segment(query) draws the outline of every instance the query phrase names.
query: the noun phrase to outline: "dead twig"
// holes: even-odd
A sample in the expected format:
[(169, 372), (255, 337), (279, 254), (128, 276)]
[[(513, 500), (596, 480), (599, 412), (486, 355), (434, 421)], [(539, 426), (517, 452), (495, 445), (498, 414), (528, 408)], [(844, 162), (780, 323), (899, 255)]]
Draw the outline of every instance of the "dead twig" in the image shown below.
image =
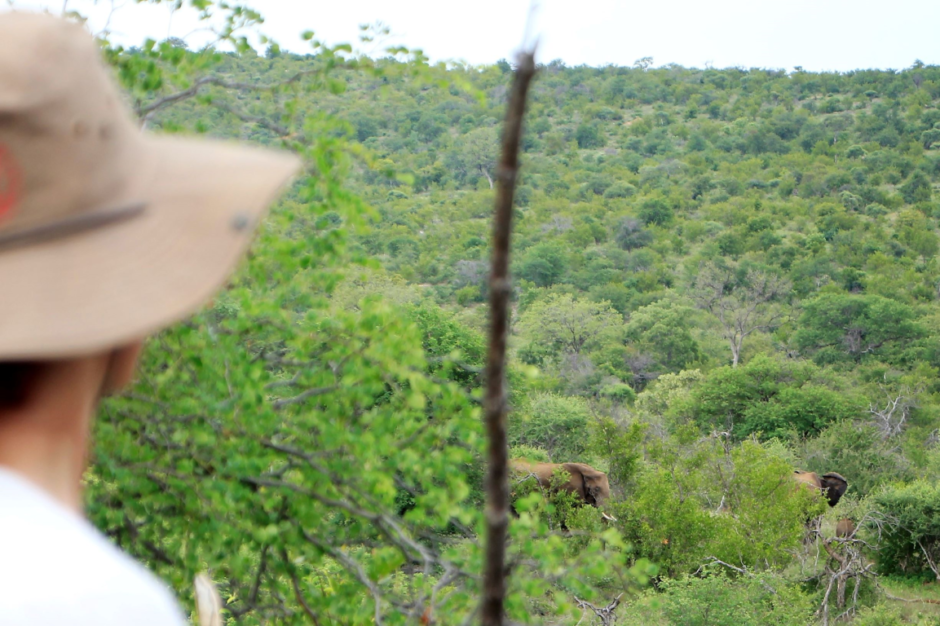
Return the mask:
[[(619, 606), (622, 595), (622, 593), (604, 607), (597, 607), (591, 603), (580, 599), (575, 596), (575, 600), (579, 608), (584, 611), (591, 610), (601, 622), (602, 626), (608, 626), (614, 622), (614, 611)], [(583, 615), (581, 619), (583, 620)]]

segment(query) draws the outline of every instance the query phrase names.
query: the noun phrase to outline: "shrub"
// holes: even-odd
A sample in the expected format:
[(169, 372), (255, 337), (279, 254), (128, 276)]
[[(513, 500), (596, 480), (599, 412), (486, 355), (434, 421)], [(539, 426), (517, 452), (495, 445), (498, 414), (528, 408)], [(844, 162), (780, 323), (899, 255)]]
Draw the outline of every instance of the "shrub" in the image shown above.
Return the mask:
[(758, 355), (746, 364), (736, 367), (727, 366), (716, 369), (702, 382), (698, 384), (687, 402), (687, 409), (705, 431), (716, 429), (728, 431), (739, 440), (755, 434), (764, 439), (783, 437), (795, 433), (803, 436), (815, 434), (831, 423), (853, 417), (860, 411), (858, 402), (840, 391), (827, 388), (812, 381), (822, 374), (812, 363), (785, 361), (764, 355)]
[(636, 193), (636, 187), (632, 184), (620, 182), (612, 185), (605, 190), (602, 196), (607, 199), (630, 197)]
[(878, 568), (881, 573), (915, 577), (940, 578), (940, 574), (931, 568), (931, 561), (936, 567), (940, 560), (940, 510), (940, 485), (924, 480), (919, 480), (910, 484), (892, 486), (873, 496), (876, 508), (896, 520), (895, 524), (886, 525), (882, 530), (882, 537), (878, 554)]
[(527, 445), (515, 445), (510, 448), (509, 458), (514, 459), (524, 459), (533, 462), (549, 462), (549, 457), (546, 451), (538, 447)]
[(650, 198), (643, 201), (640, 205), (638, 211), (638, 216), (647, 224), (664, 225), (671, 221), (673, 214), (672, 208), (662, 199), (658, 198)]
[(820, 473), (835, 471), (846, 477), (849, 482), (849, 492), (863, 498), (882, 485), (894, 480), (912, 479), (910, 463), (899, 449), (896, 441), (885, 441), (874, 426), (859, 423), (850, 420), (833, 423), (822, 431), (818, 437), (806, 439), (800, 448), (800, 457), (807, 459), (803, 469)]
[[(647, 451), (656, 464), (645, 464), (636, 475), (628, 498), (613, 509), (619, 519), (624, 535), (633, 545), (637, 554), (659, 564), (667, 576), (693, 573), (710, 555), (741, 567), (756, 569), (787, 566), (804, 535), (803, 523), (807, 516), (822, 513), (825, 502), (805, 489), (797, 489), (790, 477), (792, 466), (778, 451), (749, 440), (727, 454), (718, 440), (709, 437), (683, 449), (679, 458), (677, 440), (668, 440)], [(715, 512), (721, 503), (730, 508), (730, 515)]]
[(539, 286), (549, 286), (558, 281), (567, 269), (568, 265), (564, 250), (554, 242), (538, 244), (526, 250), (521, 259), (516, 272), (520, 277), (530, 281)]
[(603, 387), (600, 391), (600, 395), (611, 399), (617, 402), (625, 404), (633, 404), (636, 398), (636, 393), (630, 385), (623, 383), (617, 383)]
[(845, 157), (852, 159), (856, 159), (863, 158), (866, 154), (866, 152), (862, 146), (858, 145), (852, 145), (846, 150)]
[(615, 238), (620, 247), (626, 250), (632, 250), (647, 246), (653, 241), (653, 234), (643, 227), (642, 223), (636, 219), (628, 217), (622, 220), (618, 226)]
[(586, 149), (603, 147), (607, 143), (597, 125), (592, 123), (581, 123), (576, 130), (575, 137), (579, 148)]
[(771, 574), (760, 574), (733, 578), (726, 573), (712, 568), (708, 574), (702, 577), (690, 577), (664, 582), (663, 613), (670, 623), (688, 626), (764, 626), (771, 623), (780, 626), (802, 626), (810, 622), (813, 609), (810, 598), (802, 593), (797, 586)]
[(563, 396), (552, 394), (538, 394), (531, 400), (528, 407), (510, 423), (509, 432), (511, 445), (518, 446), (522, 445), (536, 447), (546, 451), (552, 462), (583, 462), (588, 442), (587, 429), (590, 413), (586, 401), (581, 398)]

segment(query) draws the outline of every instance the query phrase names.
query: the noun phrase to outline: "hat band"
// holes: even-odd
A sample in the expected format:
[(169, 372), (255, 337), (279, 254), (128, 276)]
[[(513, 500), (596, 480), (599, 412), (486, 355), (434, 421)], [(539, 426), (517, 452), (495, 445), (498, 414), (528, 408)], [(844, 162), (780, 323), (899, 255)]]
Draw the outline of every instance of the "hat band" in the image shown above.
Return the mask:
[(78, 233), (96, 229), (133, 218), (142, 214), (146, 208), (147, 204), (142, 202), (115, 209), (110, 209), (68, 217), (60, 220), (30, 228), (22, 229), (7, 233), (0, 233), (0, 254), (10, 249), (63, 237)]

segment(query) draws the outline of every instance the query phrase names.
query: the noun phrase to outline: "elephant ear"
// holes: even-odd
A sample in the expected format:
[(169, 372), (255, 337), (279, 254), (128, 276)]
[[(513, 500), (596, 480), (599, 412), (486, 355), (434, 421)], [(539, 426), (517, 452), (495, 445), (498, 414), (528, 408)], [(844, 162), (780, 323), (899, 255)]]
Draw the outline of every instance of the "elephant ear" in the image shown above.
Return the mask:
[(586, 500), (589, 504), (597, 506), (597, 496), (602, 490), (602, 480), (605, 476), (605, 474), (594, 469), (585, 467), (580, 470), (583, 478), (585, 488)]
[(847, 490), (848, 484), (845, 478), (835, 472), (824, 474), (821, 478), (821, 482), (826, 494), (830, 506), (834, 507)]

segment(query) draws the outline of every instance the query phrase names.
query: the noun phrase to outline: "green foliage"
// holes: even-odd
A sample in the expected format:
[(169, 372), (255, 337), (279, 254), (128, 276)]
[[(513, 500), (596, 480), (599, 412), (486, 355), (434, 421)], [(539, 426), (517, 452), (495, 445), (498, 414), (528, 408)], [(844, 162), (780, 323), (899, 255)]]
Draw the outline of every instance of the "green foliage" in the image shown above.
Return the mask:
[[(615, 530), (590, 508), (522, 496), (512, 525), (510, 618), (531, 623), (580, 619), (572, 595), (605, 603), (653, 572), (644, 557), (662, 564), (663, 588), (632, 605), (650, 623), (692, 623), (708, 612), (710, 623), (810, 623), (811, 606), (792, 582), (803, 522), (826, 505), (781, 479), (795, 468), (846, 475), (851, 497), (870, 498), (940, 474), (933, 434), (940, 425), (940, 391), (927, 371), (940, 363), (938, 208), (932, 195), (940, 174), (936, 153), (940, 68), (829, 73), (661, 67), (644, 58), (633, 68), (544, 66), (532, 89), (515, 217), (510, 383), (514, 453), (535, 460), (592, 460), (611, 477)], [(360, 573), (379, 590), (384, 623), (415, 623), (435, 587), (435, 613), (441, 621), (463, 621), (476, 605), (480, 559), (482, 440), (478, 421), (493, 184), (509, 67), (430, 66), (420, 52), (394, 48), (376, 60), (324, 45), (308, 32), (311, 55), (289, 54), (269, 40), (264, 56), (249, 50), (243, 36), (261, 17), (240, 7), (210, 6), (231, 18), (222, 33), (237, 52), (191, 51), (172, 41), (105, 50), (139, 112), (156, 131), (201, 133), (291, 149), (304, 155), (310, 176), (289, 192), (267, 221), (250, 260), (210, 311), (164, 334), (150, 348), (134, 395), (109, 402), (100, 420), (95, 469), (89, 474), (92, 520), (188, 595), (194, 572), (209, 568), (241, 624), (302, 622), (296, 589), (323, 623), (371, 623), (377, 606)], [(887, 436), (868, 409), (883, 406), (887, 387), (914, 377), (917, 389)], [(711, 555), (750, 572), (689, 578)], [(708, 273), (718, 277), (711, 306), (701, 298)], [(860, 620), (895, 619), (871, 609)], [(195, 86), (194, 97), (160, 103)], [(563, 520), (574, 536), (554, 536)], [(896, 497), (878, 510), (906, 506)]]
[(541, 363), (546, 356), (557, 357), (561, 355), (578, 354), (596, 349), (617, 338), (622, 332), (622, 317), (605, 302), (593, 302), (572, 297), (567, 294), (549, 293), (525, 309), (520, 318), (518, 329), (520, 336), (527, 339), (528, 349), (524, 357), (529, 363)]
[(700, 370), (685, 370), (676, 374), (668, 374), (658, 377), (656, 381), (644, 390), (637, 398), (636, 407), (644, 415), (662, 418), (669, 414), (680, 413), (687, 405), (695, 385), (705, 377)]
[(551, 462), (584, 462), (585, 454), (589, 444), (588, 433), (588, 425), (591, 420), (589, 408), (584, 399), (542, 393), (531, 398), (525, 408), (514, 415), (509, 426), (510, 443), (514, 446), (527, 446), (544, 450)]
[(931, 481), (919, 480), (909, 484), (887, 487), (873, 496), (874, 505), (881, 511), (889, 512), (893, 519), (882, 532), (880, 547), (881, 557), (878, 562), (880, 571), (885, 574), (898, 574), (910, 576), (923, 576), (933, 580), (938, 576), (936, 565), (940, 556), (940, 518), (936, 515), (940, 507), (940, 486)]
[(631, 250), (648, 246), (654, 239), (653, 234), (648, 230), (644, 228), (638, 220), (631, 218), (624, 218), (620, 223), (614, 238), (620, 246), (626, 250)]
[[(445, 166), (434, 158), (413, 172), (354, 143), (384, 141), (392, 129), (407, 130), (408, 141), (431, 143), (447, 140), (447, 114), (416, 107), (392, 124), (379, 106), (348, 110), (348, 121), (326, 102), (353, 94), (360, 85), (387, 82), (436, 85), (441, 92), (467, 96), (443, 70), (400, 48), (381, 61), (349, 57), (349, 46), (327, 48), (309, 36), (315, 56), (285, 54), (271, 41), (266, 57), (256, 56), (234, 32), (261, 20), (252, 10), (219, 5), (234, 17), (222, 39), (232, 39), (237, 53), (191, 52), (173, 42), (107, 51), (139, 110), (157, 130), (190, 130), (288, 148), (304, 156), (308, 173), (269, 214), (248, 260), (213, 307), (151, 341), (132, 393), (106, 402), (96, 423), (95, 463), (87, 475), (90, 520), (169, 582), (190, 608), (193, 575), (208, 569), (226, 598), (226, 617), (245, 624), (305, 622), (312, 614), (329, 623), (414, 623), (426, 608), (462, 620), (477, 610), (481, 561), (483, 439), (478, 402), (483, 345), (479, 332), (402, 281), (423, 275), (455, 277), (438, 257), (426, 257), (412, 219), (394, 208), (444, 179)], [(507, 607), (512, 620), (529, 621), (531, 602), (551, 590), (560, 597), (552, 610), (565, 613), (571, 592), (595, 599), (604, 580), (641, 580), (645, 574), (627, 559), (617, 534), (584, 517), (576, 551), (536, 519), (524, 516), (514, 525), (510, 559), (527, 563), (512, 576)], [(455, 156), (452, 183), (488, 187), (496, 127), (486, 121)], [(383, 204), (373, 209), (361, 198), (362, 185), (374, 185)], [(550, 264), (565, 255), (549, 245), (538, 250)], [(599, 560), (601, 546), (618, 547), (617, 558)], [(396, 222), (391, 229), (368, 227), (387, 216)], [(460, 243), (485, 234), (482, 229), (467, 233)], [(477, 254), (478, 246), (461, 246), (464, 254)], [(375, 254), (390, 264), (382, 271)]]
[(639, 206), (638, 211), (638, 216), (647, 224), (664, 225), (671, 221), (673, 214), (672, 208), (661, 198), (654, 197), (642, 201)]
[(805, 490), (798, 489), (790, 477), (792, 471), (788, 462), (772, 449), (750, 441), (727, 451), (714, 439), (683, 445), (681, 438), (648, 445), (647, 452), (656, 461), (641, 469), (634, 479), (630, 497), (615, 510), (624, 532), (639, 554), (658, 563), (670, 577), (692, 572), (710, 556), (747, 568), (784, 567), (792, 557), (788, 551), (796, 548), (803, 536), (803, 523), (809, 513), (821, 513), (826, 504)]
[(632, 184), (620, 182), (612, 185), (604, 191), (603, 195), (605, 199), (626, 198), (636, 194), (636, 187)]
[(575, 138), (579, 148), (585, 149), (602, 147), (607, 143), (601, 132), (596, 124), (585, 122), (578, 126), (575, 133)]
[(890, 357), (894, 346), (922, 337), (923, 329), (916, 321), (914, 311), (909, 305), (876, 295), (837, 294), (833, 293), (820, 296), (804, 305), (804, 311), (800, 319), (801, 327), (794, 335), (794, 341), (799, 348), (814, 356), (817, 363), (831, 363), (849, 359), (858, 361), (868, 355)]
[(564, 250), (556, 244), (550, 243), (544, 243), (532, 247), (525, 252), (516, 269), (516, 273), (522, 278), (531, 282), (538, 286), (545, 287), (553, 285), (560, 279), (567, 269), (567, 261)]
[(679, 372), (701, 357), (698, 343), (691, 333), (688, 322), (694, 312), (691, 308), (664, 300), (660, 301), (638, 309), (631, 314), (625, 329), (625, 337), (642, 353), (651, 354), (660, 372)]
[(439, 374), (443, 374), (469, 389), (475, 388), (480, 384), (479, 373), (483, 366), (486, 352), (483, 336), (459, 323), (454, 317), (436, 306), (426, 303), (408, 308), (408, 315), (416, 324), (422, 340), (422, 347), (431, 364), (430, 371)]
[[(627, 616), (626, 624), (680, 624), (692, 626), (727, 626), (776, 624), (780, 626), (801, 626), (810, 622), (813, 609), (811, 598), (801, 592), (798, 585), (769, 573), (753, 574), (734, 578), (716, 566), (712, 566), (700, 577), (688, 576), (664, 582), (660, 594), (648, 594), (627, 612), (639, 614)], [(654, 602), (659, 605), (658, 611), (650, 607)]]
[(641, 466), (643, 438), (646, 430), (643, 425), (636, 422), (625, 428), (614, 419), (605, 417), (593, 420), (592, 428), (591, 451), (593, 457), (607, 460), (607, 473), (614, 493), (627, 494), (634, 483), (635, 477)]
[(702, 429), (708, 431), (716, 429), (728, 432), (738, 439), (743, 439), (753, 434), (765, 439), (777, 437), (787, 438), (791, 433), (803, 436), (818, 434), (827, 425), (857, 415), (860, 409), (859, 403), (841, 389), (832, 389), (826, 385), (835, 383), (823, 379), (818, 368), (807, 362), (791, 362), (760, 355), (743, 366), (718, 368), (704, 381), (697, 386), (687, 401), (689, 411)]
[(910, 479), (914, 475), (910, 460), (906, 459), (898, 448), (896, 441), (884, 439), (873, 424), (866, 424), (847, 421), (833, 423), (827, 427), (817, 437), (803, 441), (800, 457), (807, 459), (803, 469), (821, 474), (837, 468), (840, 474), (851, 477), (850, 492), (861, 497), (867, 496), (883, 485), (899, 479)]

